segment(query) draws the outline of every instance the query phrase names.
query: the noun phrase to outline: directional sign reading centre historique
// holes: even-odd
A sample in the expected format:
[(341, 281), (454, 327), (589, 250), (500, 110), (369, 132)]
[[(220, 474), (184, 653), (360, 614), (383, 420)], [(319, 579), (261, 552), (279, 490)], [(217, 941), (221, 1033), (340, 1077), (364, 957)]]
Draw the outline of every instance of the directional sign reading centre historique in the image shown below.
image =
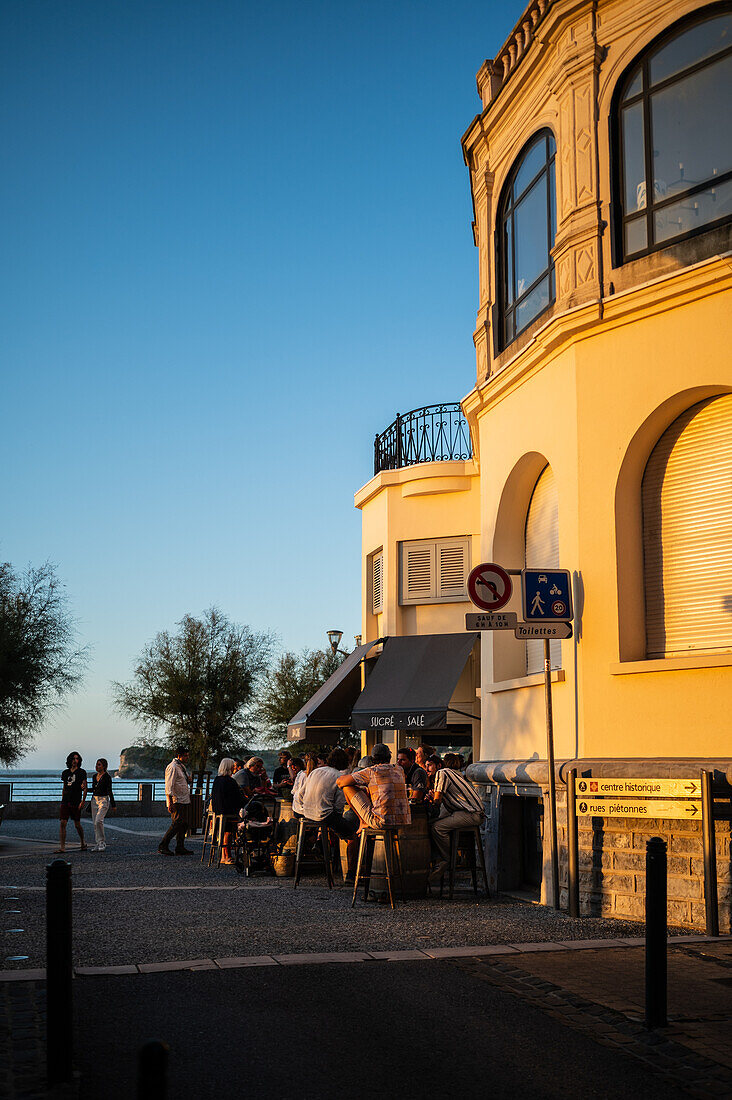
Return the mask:
[(614, 817), (688, 820), (702, 817), (702, 800), (690, 800), (628, 799), (589, 798), (577, 800), (576, 807), (578, 816)]
[(650, 796), (662, 798), (701, 798), (701, 781), (692, 779), (602, 778), (578, 778), (575, 782), (576, 795), (578, 799), (587, 798), (631, 796)]

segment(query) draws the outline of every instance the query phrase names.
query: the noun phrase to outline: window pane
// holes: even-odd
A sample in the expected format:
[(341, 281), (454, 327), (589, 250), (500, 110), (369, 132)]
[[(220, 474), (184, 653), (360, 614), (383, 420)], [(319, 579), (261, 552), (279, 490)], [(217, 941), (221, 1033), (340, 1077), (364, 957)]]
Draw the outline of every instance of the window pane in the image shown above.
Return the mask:
[(698, 183), (732, 169), (732, 112), (722, 106), (729, 103), (729, 89), (732, 78), (732, 56), (729, 56), (651, 96), (652, 127), (654, 150), (654, 189), (659, 197), (670, 196)]
[(546, 176), (542, 176), (515, 209), (514, 220), (516, 269), (516, 293), (519, 298), (549, 265), (547, 246), (547, 185)]
[(513, 302), (513, 266), (512, 243), (512, 221), (509, 217), (505, 223), (505, 230), (504, 245), (505, 249), (504, 256), (506, 257), (505, 268), (505, 286), (506, 300), (509, 305)]
[(625, 227), (625, 234), (624, 249), (626, 254), (630, 255), (637, 252), (645, 250), (647, 246), (647, 224), (646, 217), (642, 217), (627, 223)]
[(646, 207), (645, 160), (645, 145), (643, 131), (643, 102), (638, 103), (622, 111), (624, 182), (624, 209), (627, 214)]
[(556, 200), (555, 177), (555, 167), (553, 163), (549, 169), (549, 201), (550, 223), (550, 235), (551, 247), (553, 247), (556, 235)]
[(550, 304), (550, 282), (548, 274), (516, 309), (516, 330), (521, 331)]
[(518, 172), (513, 185), (513, 195), (519, 197), (546, 162), (546, 139), (543, 134), (541, 139), (528, 151)]
[(632, 98), (640, 93), (642, 89), (642, 68), (639, 68), (636, 74), (623, 95), (623, 102)]
[(721, 185), (696, 194), (660, 210), (654, 216), (654, 232), (657, 243), (676, 237), (732, 214), (732, 180)]
[(689, 29), (663, 47), (651, 58), (649, 67), (650, 81), (652, 86), (727, 47), (732, 45), (732, 14), (728, 13), (714, 19), (708, 20)]

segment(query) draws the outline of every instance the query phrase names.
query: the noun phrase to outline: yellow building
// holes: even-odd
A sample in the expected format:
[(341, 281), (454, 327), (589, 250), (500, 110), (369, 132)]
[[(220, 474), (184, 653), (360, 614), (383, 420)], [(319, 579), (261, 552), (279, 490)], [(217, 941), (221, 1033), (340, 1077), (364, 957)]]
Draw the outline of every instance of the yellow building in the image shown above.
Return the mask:
[[(461, 403), (473, 446), (464, 445), (459, 407), (439, 406), (402, 417), (377, 439), (377, 473), (355, 496), (363, 518), (363, 640), (401, 635), (465, 634), (466, 574), (478, 562), (496, 562), (510, 569), (563, 567), (573, 576), (575, 619), (572, 640), (551, 643), (560, 844), (566, 848), (565, 795), (569, 762), (585, 776), (697, 777), (702, 767), (713, 771), (720, 797), (732, 775), (732, 505), (732, 141), (729, 104), (732, 87), (732, 10), (729, 4), (619, 0), (533, 0), (502, 49), (476, 76), (483, 107), (462, 139), (473, 199), (479, 282), (476, 385)], [(441, 744), (458, 728), (464, 753), (472, 729), (474, 761), (468, 774), (487, 791), (486, 849), (494, 886), (534, 890), (550, 899), (543, 644), (519, 642), (510, 631), (484, 631), (452, 699)], [(660, 819), (606, 818), (580, 819), (583, 910), (642, 915), (642, 846), (652, 831), (668, 838), (671, 853), (670, 918), (678, 923), (705, 924), (699, 825)], [(731, 887), (729, 821), (716, 822), (721, 922), (729, 924)], [(507, 606), (522, 618), (519, 595)]]

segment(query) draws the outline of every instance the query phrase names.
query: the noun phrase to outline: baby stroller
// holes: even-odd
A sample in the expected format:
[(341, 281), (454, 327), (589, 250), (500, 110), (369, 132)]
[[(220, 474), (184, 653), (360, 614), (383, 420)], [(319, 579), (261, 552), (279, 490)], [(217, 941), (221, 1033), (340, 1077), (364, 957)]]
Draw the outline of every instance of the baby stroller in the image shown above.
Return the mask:
[(274, 874), (273, 860), (276, 853), (277, 815), (277, 803), (273, 801), (266, 803), (259, 798), (253, 798), (241, 813), (242, 821), (238, 827), (234, 847), (234, 859), (237, 872), (249, 876), (256, 874)]

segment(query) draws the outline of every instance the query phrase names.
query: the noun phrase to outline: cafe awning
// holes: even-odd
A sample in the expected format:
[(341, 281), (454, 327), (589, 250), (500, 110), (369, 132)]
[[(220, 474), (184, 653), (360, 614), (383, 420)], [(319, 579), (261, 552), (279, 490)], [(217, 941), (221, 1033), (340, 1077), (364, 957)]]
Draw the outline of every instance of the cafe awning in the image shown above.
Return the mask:
[(452, 634), (389, 637), (385, 641), (383, 651), (352, 711), (351, 729), (373, 731), (399, 729), (414, 733), (445, 728), (451, 699), (479, 633)]
[(318, 743), (336, 743), (338, 731), (349, 728), (352, 708), (361, 691), (361, 680), (360, 663), (367, 655), (372, 646), (376, 645), (376, 640), (354, 649), (329, 678), (289, 722), (287, 728), (288, 739), (295, 741), (311, 740)]

